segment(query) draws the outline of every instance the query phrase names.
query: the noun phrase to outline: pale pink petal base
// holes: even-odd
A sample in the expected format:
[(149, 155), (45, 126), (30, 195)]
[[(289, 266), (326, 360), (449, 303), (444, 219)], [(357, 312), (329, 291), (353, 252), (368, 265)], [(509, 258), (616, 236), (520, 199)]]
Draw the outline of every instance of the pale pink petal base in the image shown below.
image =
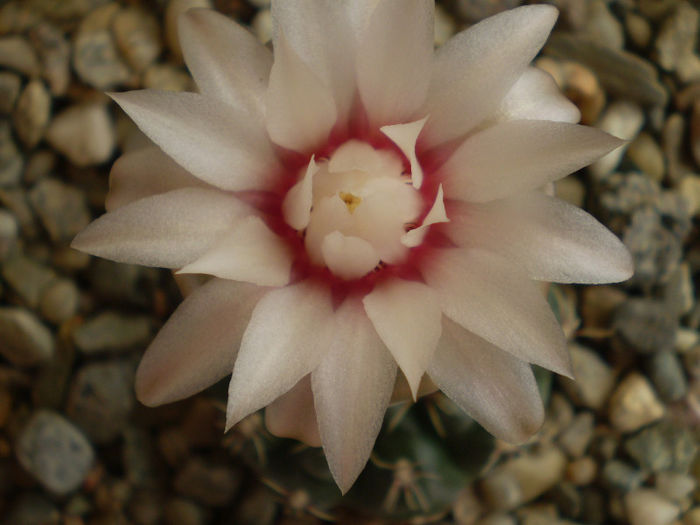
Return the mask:
[(269, 431), (275, 436), (299, 440), (312, 447), (321, 447), (321, 441), (313, 401), (313, 396), (311, 387), (310, 374), (302, 379), (288, 392), (267, 406), (265, 410), (265, 423)]

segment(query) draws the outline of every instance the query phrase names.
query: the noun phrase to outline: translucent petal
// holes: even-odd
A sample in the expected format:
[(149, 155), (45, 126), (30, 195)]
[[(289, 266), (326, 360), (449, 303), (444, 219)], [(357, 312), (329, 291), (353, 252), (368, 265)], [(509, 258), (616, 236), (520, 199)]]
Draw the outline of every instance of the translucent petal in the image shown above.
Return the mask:
[(462, 409), (498, 438), (511, 443), (522, 443), (534, 434), (542, 425), (544, 418), (544, 410), (536, 380), (529, 364), (514, 357), (464, 329), (447, 318), (443, 318), (442, 336), (428, 370), (429, 375), (442, 391)]
[(476, 249), (445, 249), (438, 252), (429, 260), (425, 261), (422, 271), (428, 285), (437, 291), (444, 314), (465, 328), (518, 358), (541, 366), (570, 377), (572, 375), (570, 357), (567, 351), (564, 334), (541, 292), (517, 266), (494, 254)]
[(273, 42), (276, 50), (280, 29), (303, 62), (308, 66), (324, 85), (330, 88), (338, 110), (339, 118), (343, 121), (347, 120), (356, 88), (354, 69), (354, 37), (343, 3), (336, 0), (299, 0), (294, 2), (280, 1), (272, 3), (272, 13), (275, 24), (273, 31)]
[(301, 379), (289, 392), (282, 395), (265, 409), (265, 423), (268, 430), (275, 436), (296, 439), (316, 448), (322, 446), (313, 401), (311, 386), (310, 374)]
[(381, 0), (373, 11), (359, 43), (357, 61), (357, 72), (359, 93), (372, 125), (394, 124), (408, 121), (424, 103), (428, 88), (432, 64), (434, 31), (433, 15), (434, 5), (433, 0)]
[(468, 132), (497, 111), (502, 100), (535, 56), (546, 40), (557, 18), (557, 9), (547, 5), (533, 5), (509, 10), (486, 19), (455, 36), (439, 49), (435, 57), (432, 80), (424, 113), (432, 115), (425, 129), (426, 141), (430, 144), (439, 144), (458, 137)]
[(556, 180), (585, 166), (621, 145), (623, 141), (595, 128), (560, 122), (526, 120), (502, 122), (469, 137), (456, 151), (443, 167), (442, 171), (446, 177), (444, 184), (446, 197), (471, 202), (487, 202), (537, 188), (551, 181)]
[(192, 175), (156, 147), (147, 147), (126, 153), (119, 157), (112, 167), (110, 174), (110, 189), (105, 201), (105, 207), (107, 211), (111, 211), (142, 198), (186, 187), (208, 187), (205, 183)]
[(441, 320), (442, 314), (436, 293), (423, 283), (398, 279), (391, 279), (379, 284), (363, 299), (365, 310), (376, 331), (391, 353), (406, 377), (415, 401), (421, 379), (435, 350), (441, 331)]
[(248, 323), (252, 310), (265, 290), (253, 285), (217, 279), (213, 279), (192, 292), (177, 309), (157, 335), (144, 354), (136, 374), (136, 392), (139, 400), (150, 407), (183, 399), (195, 394), (231, 373), (243, 333)]
[(380, 129), (383, 133), (395, 143), (410, 162), (411, 170), (411, 178), (413, 187), (417, 189), (421, 188), (423, 180), (423, 171), (416, 154), (416, 143), (419, 135), (429, 117), (424, 118), (410, 123), (385, 126)]
[(286, 40), (284, 35), (281, 31), (276, 42), (275, 59), (270, 76), (270, 81), (265, 98), (267, 111), (266, 118), (267, 129), (271, 140), (282, 147), (301, 152), (308, 152), (326, 140), (338, 117), (337, 109), (330, 90), (300, 58)]
[(336, 230), (325, 236), (321, 244), (321, 251), (326, 265), (333, 274), (343, 279), (357, 279), (372, 271), (378, 264), (380, 260), (379, 255), (371, 244), (362, 238), (351, 236), (346, 236)]
[(234, 368), (229, 389), (226, 425), (227, 430), (247, 415), (267, 405), (289, 390), (302, 378), (316, 368), (327, 351), (331, 340), (334, 335), (330, 329), (333, 312), (329, 290), (325, 287), (308, 281), (270, 291), (258, 302), (244, 335)]
[(288, 225), (297, 230), (302, 230), (308, 226), (313, 202), (313, 178), (319, 169), (315, 162), (313, 155), (306, 171), (304, 177), (291, 188), (286, 195), (283, 201), (282, 208), (283, 215)]
[(285, 286), (289, 281), (293, 259), (289, 246), (279, 237), (271, 231), (259, 217), (252, 216), (241, 220), (232, 229), (217, 240), (210, 249), (199, 258), (181, 269), (178, 273), (197, 273), (213, 275), (220, 278), (253, 283), (262, 286)]
[(405, 233), (401, 239), (402, 244), (408, 247), (414, 247), (421, 244), (431, 225), (439, 223), (444, 223), (450, 220), (447, 216), (444, 203), (444, 194), (442, 185), (440, 185), (433, 205), (421, 224), (421, 225)]
[(193, 93), (179, 93), (151, 90), (138, 90), (110, 95), (114, 99), (148, 137), (152, 139), (162, 150), (188, 171), (200, 179), (221, 189), (233, 191), (268, 188), (275, 180), (279, 165), (259, 118), (214, 99)]
[(588, 213), (563, 201), (533, 191), (524, 198), (519, 198), (517, 202), (496, 202), (485, 205), (464, 204), (452, 208), (452, 222), (444, 230), (458, 246), (484, 248), (499, 254), (523, 267), (532, 279), (551, 282), (596, 284), (623, 281), (631, 277), (634, 269), (631, 257), (627, 249), (617, 237)]
[(384, 414), (392, 394), (396, 376), (396, 364), (366, 316), (360, 299), (352, 298), (346, 300), (336, 311), (334, 322), (334, 333), (328, 352), (311, 377), (315, 405), (321, 438), (332, 475), (343, 493), (350, 488), (366, 464), (381, 426)]
[(502, 100), (496, 117), (502, 120), (547, 120), (572, 123), (578, 123), (581, 116), (578, 108), (561, 92), (553, 78), (546, 72), (535, 67), (528, 67)]
[(213, 10), (205, 9), (190, 9), (181, 16), (178, 21), (179, 37), (186, 63), (201, 93), (209, 97), (213, 97), (239, 108), (247, 110), (262, 117), (264, 113), (263, 97), (272, 64), (272, 55), (268, 49), (261, 44), (251, 32), (227, 17)]
[(198, 188), (184, 188), (166, 193), (144, 198), (105, 214), (93, 222), (74, 239), (71, 247), (101, 257), (121, 262), (171, 268), (180, 268), (197, 259), (223, 234), (240, 219), (254, 212), (251, 208), (236, 198), (219, 190)]

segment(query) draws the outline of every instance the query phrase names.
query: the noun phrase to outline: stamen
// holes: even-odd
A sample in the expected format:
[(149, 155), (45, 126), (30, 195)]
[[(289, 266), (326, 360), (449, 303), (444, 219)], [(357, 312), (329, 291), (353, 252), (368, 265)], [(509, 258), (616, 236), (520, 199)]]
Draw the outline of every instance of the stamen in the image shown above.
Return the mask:
[(362, 199), (348, 192), (343, 192), (339, 192), (339, 196), (346, 205), (351, 215), (359, 205), (361, 203)]

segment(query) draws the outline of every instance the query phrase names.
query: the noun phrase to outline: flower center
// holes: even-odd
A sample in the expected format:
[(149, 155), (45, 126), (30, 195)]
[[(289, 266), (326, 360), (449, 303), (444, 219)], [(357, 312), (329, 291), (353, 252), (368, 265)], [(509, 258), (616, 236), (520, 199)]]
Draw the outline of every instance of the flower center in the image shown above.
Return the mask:
[[(384, 264), (398, 264), (406, 258), (409, 248), (402, 240), (409, 224), (415, 224), (423, 205), (422, 195), (411, 185), (410, 178), (403, 174), (403, 164), (399, 155), (391, 151), (375, 149), (368, 144), (357, 140), (350, 140), (339, 147), (329, 159), (311, 163), (297, 184), (290, 190), (285, 199), (285, 217), (290, 226), (305, 233), (304, 245), (312, 263), (318, 266), (325, 266), (335, 275), (343, 279), (358, 279)], [(301, 208), (309, 210), (302, 219), (301, 213), (295, 214)]]

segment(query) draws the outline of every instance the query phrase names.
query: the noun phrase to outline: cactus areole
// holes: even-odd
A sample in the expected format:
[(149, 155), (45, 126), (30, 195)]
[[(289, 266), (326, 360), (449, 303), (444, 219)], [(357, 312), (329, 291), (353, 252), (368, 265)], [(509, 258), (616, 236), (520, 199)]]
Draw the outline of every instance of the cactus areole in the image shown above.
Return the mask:
[(555, 23), (558, 11), (549, 5), (526, 6), (499, 14), (461, 32), (434, 52), (432, 0), (272, 0), (274, 55), (244, 28), (212, 10), (191, 10), (182, 16), (178, 29), (185, 60), (198, 88), (197, 94), (142, 90), (110, 95), (153, 142), (153, 146), (127, 152), (114, 164), (105, 213), (74, 239), (74, 248), (118, 261), (170, 268), (182, 274), (205, 274), (213, 277), (187, 297), (147, 349), (136, 376), (136, 395), (149, 406), (189, 397), (230, 374), (226, 429), (263, 407), (269, 431), (322, 447), (334, 480), (343, 492), (350, 488), (368, 461), (399, 373), (415, 398), (427, 378), (493, 435), (513, 443), (525, 440), (540, 427), (544, 414), (531, 363), (568, 376), (572, 374), (564, 336), (536, 281), (598, 283), (626, 280), (632, 271), (630, 255), (616, 237), (585, 212), (546, 194), (541, 189), (618, 147), (621, 141), (594, 128), (578, 125), (579, 111), (560, 93), (551, 77), (530, 65)]

